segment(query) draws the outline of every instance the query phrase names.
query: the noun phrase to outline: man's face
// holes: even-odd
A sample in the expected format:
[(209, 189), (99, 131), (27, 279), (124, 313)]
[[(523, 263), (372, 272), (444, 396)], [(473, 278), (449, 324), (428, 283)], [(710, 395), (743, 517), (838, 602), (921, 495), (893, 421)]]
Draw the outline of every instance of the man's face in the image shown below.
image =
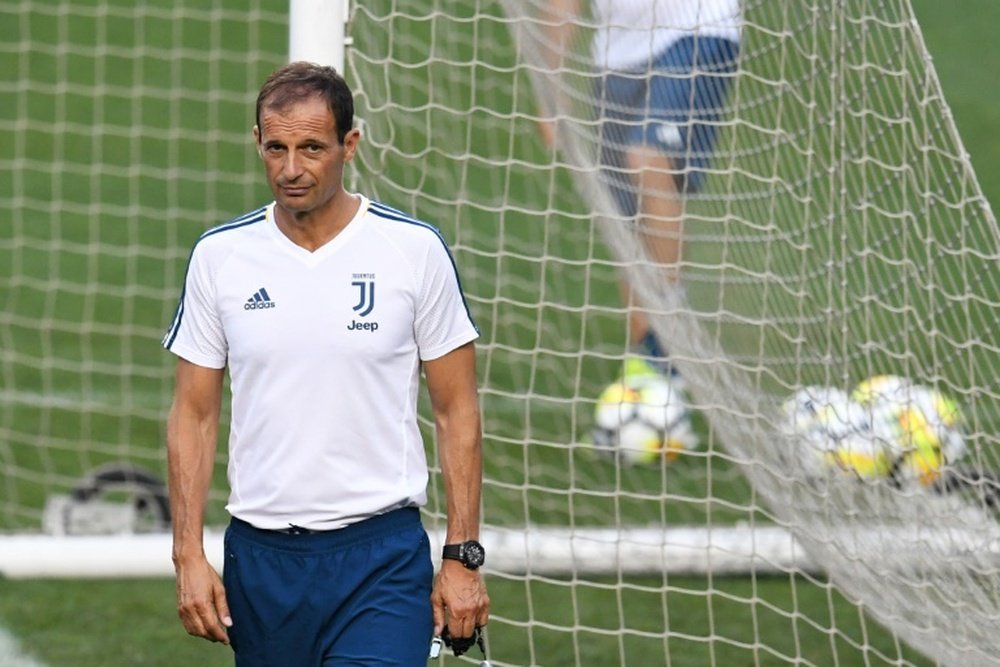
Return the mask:
[(268, 182), (279, 206), (293, 214), (306, 214), (323, 210), (342, 187), (344, 164), (353, 157), (360, 134), (356, 129), (347, 133), (343, 144), (338, 143), (334, 118), (322, 97), (316, 95), (294, 103), (280, 109), (262, 109), (259, 127), (254, 127), (254, 136), (265, 165)]

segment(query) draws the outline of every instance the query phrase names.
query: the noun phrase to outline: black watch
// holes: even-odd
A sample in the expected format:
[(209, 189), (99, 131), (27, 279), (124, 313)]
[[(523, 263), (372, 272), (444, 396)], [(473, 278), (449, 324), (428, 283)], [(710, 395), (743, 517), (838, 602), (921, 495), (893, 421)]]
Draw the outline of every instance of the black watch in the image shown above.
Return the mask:
[(485, 560), (485, 551), (482, 545), (477, 541), (473, 540), (469, 540), (458, 544), (447, 544), (443, 546), (442, 559), (451, 559), (460, 561), (465, 567), (472, 570), (476, 570), (484, 564)]

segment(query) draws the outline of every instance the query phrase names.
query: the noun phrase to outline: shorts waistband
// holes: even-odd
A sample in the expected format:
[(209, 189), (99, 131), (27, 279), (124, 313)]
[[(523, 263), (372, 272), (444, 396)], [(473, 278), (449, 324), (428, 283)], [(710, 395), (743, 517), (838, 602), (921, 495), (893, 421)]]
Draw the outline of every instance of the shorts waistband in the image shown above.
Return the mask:
[(302, 529), (269, 530), (257, 528), (246, 522), (235, 517), (231, 518), (229, 529), (233, 534), (269, 547), (303, 552), (329, 550), (354, 545), (411, 528), (422, 526), (419, 509), (414, 507), (404, 507), (329, 531), (309, 531)]

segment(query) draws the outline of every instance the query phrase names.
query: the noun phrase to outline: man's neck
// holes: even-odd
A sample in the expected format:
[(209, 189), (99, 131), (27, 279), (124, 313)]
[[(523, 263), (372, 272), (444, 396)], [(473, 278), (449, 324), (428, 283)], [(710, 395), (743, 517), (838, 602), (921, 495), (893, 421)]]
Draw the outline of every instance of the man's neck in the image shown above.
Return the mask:
[(321, 209), (300, 212), (287, 210), (279, 204), (275, 206), (275, 221), (280, 231), (294, 243), (310, 252), (314, 252), (336, 237), (352, 221), (360, 206), (360, 197), (342, 190)]

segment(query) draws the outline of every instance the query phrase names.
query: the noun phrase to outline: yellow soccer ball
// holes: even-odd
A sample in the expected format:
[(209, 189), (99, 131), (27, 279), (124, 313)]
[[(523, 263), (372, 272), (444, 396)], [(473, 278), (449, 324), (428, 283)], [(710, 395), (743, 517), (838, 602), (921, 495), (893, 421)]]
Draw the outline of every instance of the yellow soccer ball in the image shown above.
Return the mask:
[(945, 466), (959, 461), (967, 452), (961, 411), (957, 402), (936, 389), (893, 375), (879, 375), (868, 379), (858, 385), (852, 395), (870, 412), (873, 430), (877, 436), (893, 444), (899, 453), (894, 466), (900, 482), (914, 480), (925, 486), (931, 486), (939, 480)]
[(676, 459), (681, 453), (696, 448), (699, 443), (692, 426), (690, 409), (677, 383), (662, 375), (644, 375), (639, 377), (623, 379), (607, 386), (600, 395), (595, 406), (593, 438), (595, 446), (626, 464), (653, 464)]
[(891, 472), (895, 454), (891, 443), (880, 438), (872, 431), (867, 411), (844, 390), (833, 387), (814, 385), (801, 388), (785, 400), (782, 406), (782, 431), (791, 455), (785, 459), (811, 478), (831, 474), (845, 474), (864, 479), (875, 479), (888, 476)]

